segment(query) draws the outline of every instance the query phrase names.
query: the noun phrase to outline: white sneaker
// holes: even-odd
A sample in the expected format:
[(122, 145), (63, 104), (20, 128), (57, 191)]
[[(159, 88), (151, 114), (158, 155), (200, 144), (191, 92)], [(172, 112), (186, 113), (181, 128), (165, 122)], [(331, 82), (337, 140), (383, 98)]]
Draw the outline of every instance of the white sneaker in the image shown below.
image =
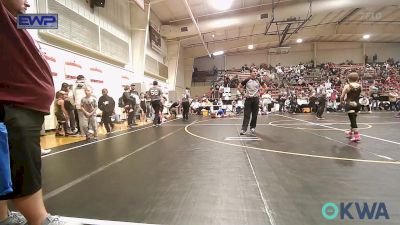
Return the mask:
[(2, 221), (0, 221), (0, 225), (23, 225), (27, 224), (27, 220), (25, 218), (21, 213), (17, 212), (12, 212), (8, 211), (8, 218), (6, 220)]
[(44, 155), (46, 155), (52, 152), (52, 149), (41, 149), (41, 153), (42, 157)]
[(250, 130), (252, 134), (255, 134), (255, 128), (251, 128)]
[(53, 216), (49, 214), (47, 218), (42, 223), (42, 225), (84, 225), (84, 223), (80, 222), (78, 222), (62, 221), (60, 217), (56, 216)]

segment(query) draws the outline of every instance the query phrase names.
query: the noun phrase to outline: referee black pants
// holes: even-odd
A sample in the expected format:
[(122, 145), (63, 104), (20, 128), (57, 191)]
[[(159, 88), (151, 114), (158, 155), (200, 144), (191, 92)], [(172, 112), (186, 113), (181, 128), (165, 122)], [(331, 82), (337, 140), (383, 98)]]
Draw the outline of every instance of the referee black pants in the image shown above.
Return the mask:
[(253, 97), (251, 98), (246, 98), (244, 106), (244, 118), (242, 128), (243, 131), (247, 131), (248, 126), (250, 119), (250, 115), (251, 117), (250, 128), (256, 128), (258, 112), (259, 110), (259, 98), (257, 97)]

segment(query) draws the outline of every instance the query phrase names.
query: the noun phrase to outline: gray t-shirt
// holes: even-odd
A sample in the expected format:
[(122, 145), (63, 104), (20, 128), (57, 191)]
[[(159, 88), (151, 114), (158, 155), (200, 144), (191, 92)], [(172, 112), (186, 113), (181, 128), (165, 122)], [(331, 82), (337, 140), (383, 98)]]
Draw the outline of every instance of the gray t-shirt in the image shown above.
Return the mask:
[(255, 79), (248, 78), (241, 83), (245, 88), (246, 94), (245, 92), (245, 97), (259, 97), (260, 90), (262, 85), (264, 85), (264, 83), (258, 79), (257, 78)]
[(84, 96), (86, 97), (82, 98), (81, 103), (81, 107), (86, 110), (84, 111), (91, 113), (96, 107), (97, 109), (97, 101), (95, 97), (93, 96), (88, 97)]
[(149, 93), (151, 100), (152, 101), (161, 100), (162, 92), (161, 88), (157, 87), (153, 87), (149, 89)]

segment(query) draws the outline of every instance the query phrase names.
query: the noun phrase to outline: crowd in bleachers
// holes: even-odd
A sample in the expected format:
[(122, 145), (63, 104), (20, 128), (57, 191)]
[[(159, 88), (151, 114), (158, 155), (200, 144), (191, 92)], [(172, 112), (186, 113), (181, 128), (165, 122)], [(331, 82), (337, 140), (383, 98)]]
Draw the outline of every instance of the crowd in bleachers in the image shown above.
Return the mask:
[(262, 113), (268, 113), (275, 110), (281, 112), (315, 112), (323, 97), (328, 112), (342, 110), (339, 101), (342, 88), (347, 82), (346, 77), (351, 72), (357, 72), (361, 78), (360, 82), (363, 88), (362, 95), (360, 99), (360, 103), (365, 111), (371, 112), (373, 110), (385, 110), (400, 111), (400, 105), (399, 97), (400, 89), (400, 77), (399, 73), (400, 65), (399, 61), (395, 62), (393, 59), (389, 59), (383, 63), (374, 63), (365, 65), (348, 62), (341, 64), (327, 63), (316, 66), (312, 63), (295, 65), (296, 66), (286, 66), (279, 64), (274, 66), (263, 64), (259, 66), (252, 65), (250, 66), (244, 65), (241, 69), (225, 71), (220, 71), (217, 78), (213, 82), (209, 92), (205, 93), (202, 99), (207, 99), (212, 102), (222, 100), (234, 106), (236, 103), (241, 101), (242, 97), (237, 90), (239, 83), (250, 75), (250, 71), (253, 67), (258, 69), (258, 78), (266, 83), (269, 88), (268, 93), (260, 96), (263, 100), (260, 107)]

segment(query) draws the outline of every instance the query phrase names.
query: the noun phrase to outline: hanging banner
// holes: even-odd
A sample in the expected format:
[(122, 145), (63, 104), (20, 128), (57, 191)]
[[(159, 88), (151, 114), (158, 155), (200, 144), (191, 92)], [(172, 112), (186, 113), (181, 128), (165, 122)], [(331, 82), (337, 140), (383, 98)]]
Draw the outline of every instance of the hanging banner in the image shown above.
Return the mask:
[(162, 48), (161, 36), (158, 31), (157, 31), (151, 26), (149, 26), (149, 35), (151, 46), (154, 50), (161, 54), (162, 54)]

